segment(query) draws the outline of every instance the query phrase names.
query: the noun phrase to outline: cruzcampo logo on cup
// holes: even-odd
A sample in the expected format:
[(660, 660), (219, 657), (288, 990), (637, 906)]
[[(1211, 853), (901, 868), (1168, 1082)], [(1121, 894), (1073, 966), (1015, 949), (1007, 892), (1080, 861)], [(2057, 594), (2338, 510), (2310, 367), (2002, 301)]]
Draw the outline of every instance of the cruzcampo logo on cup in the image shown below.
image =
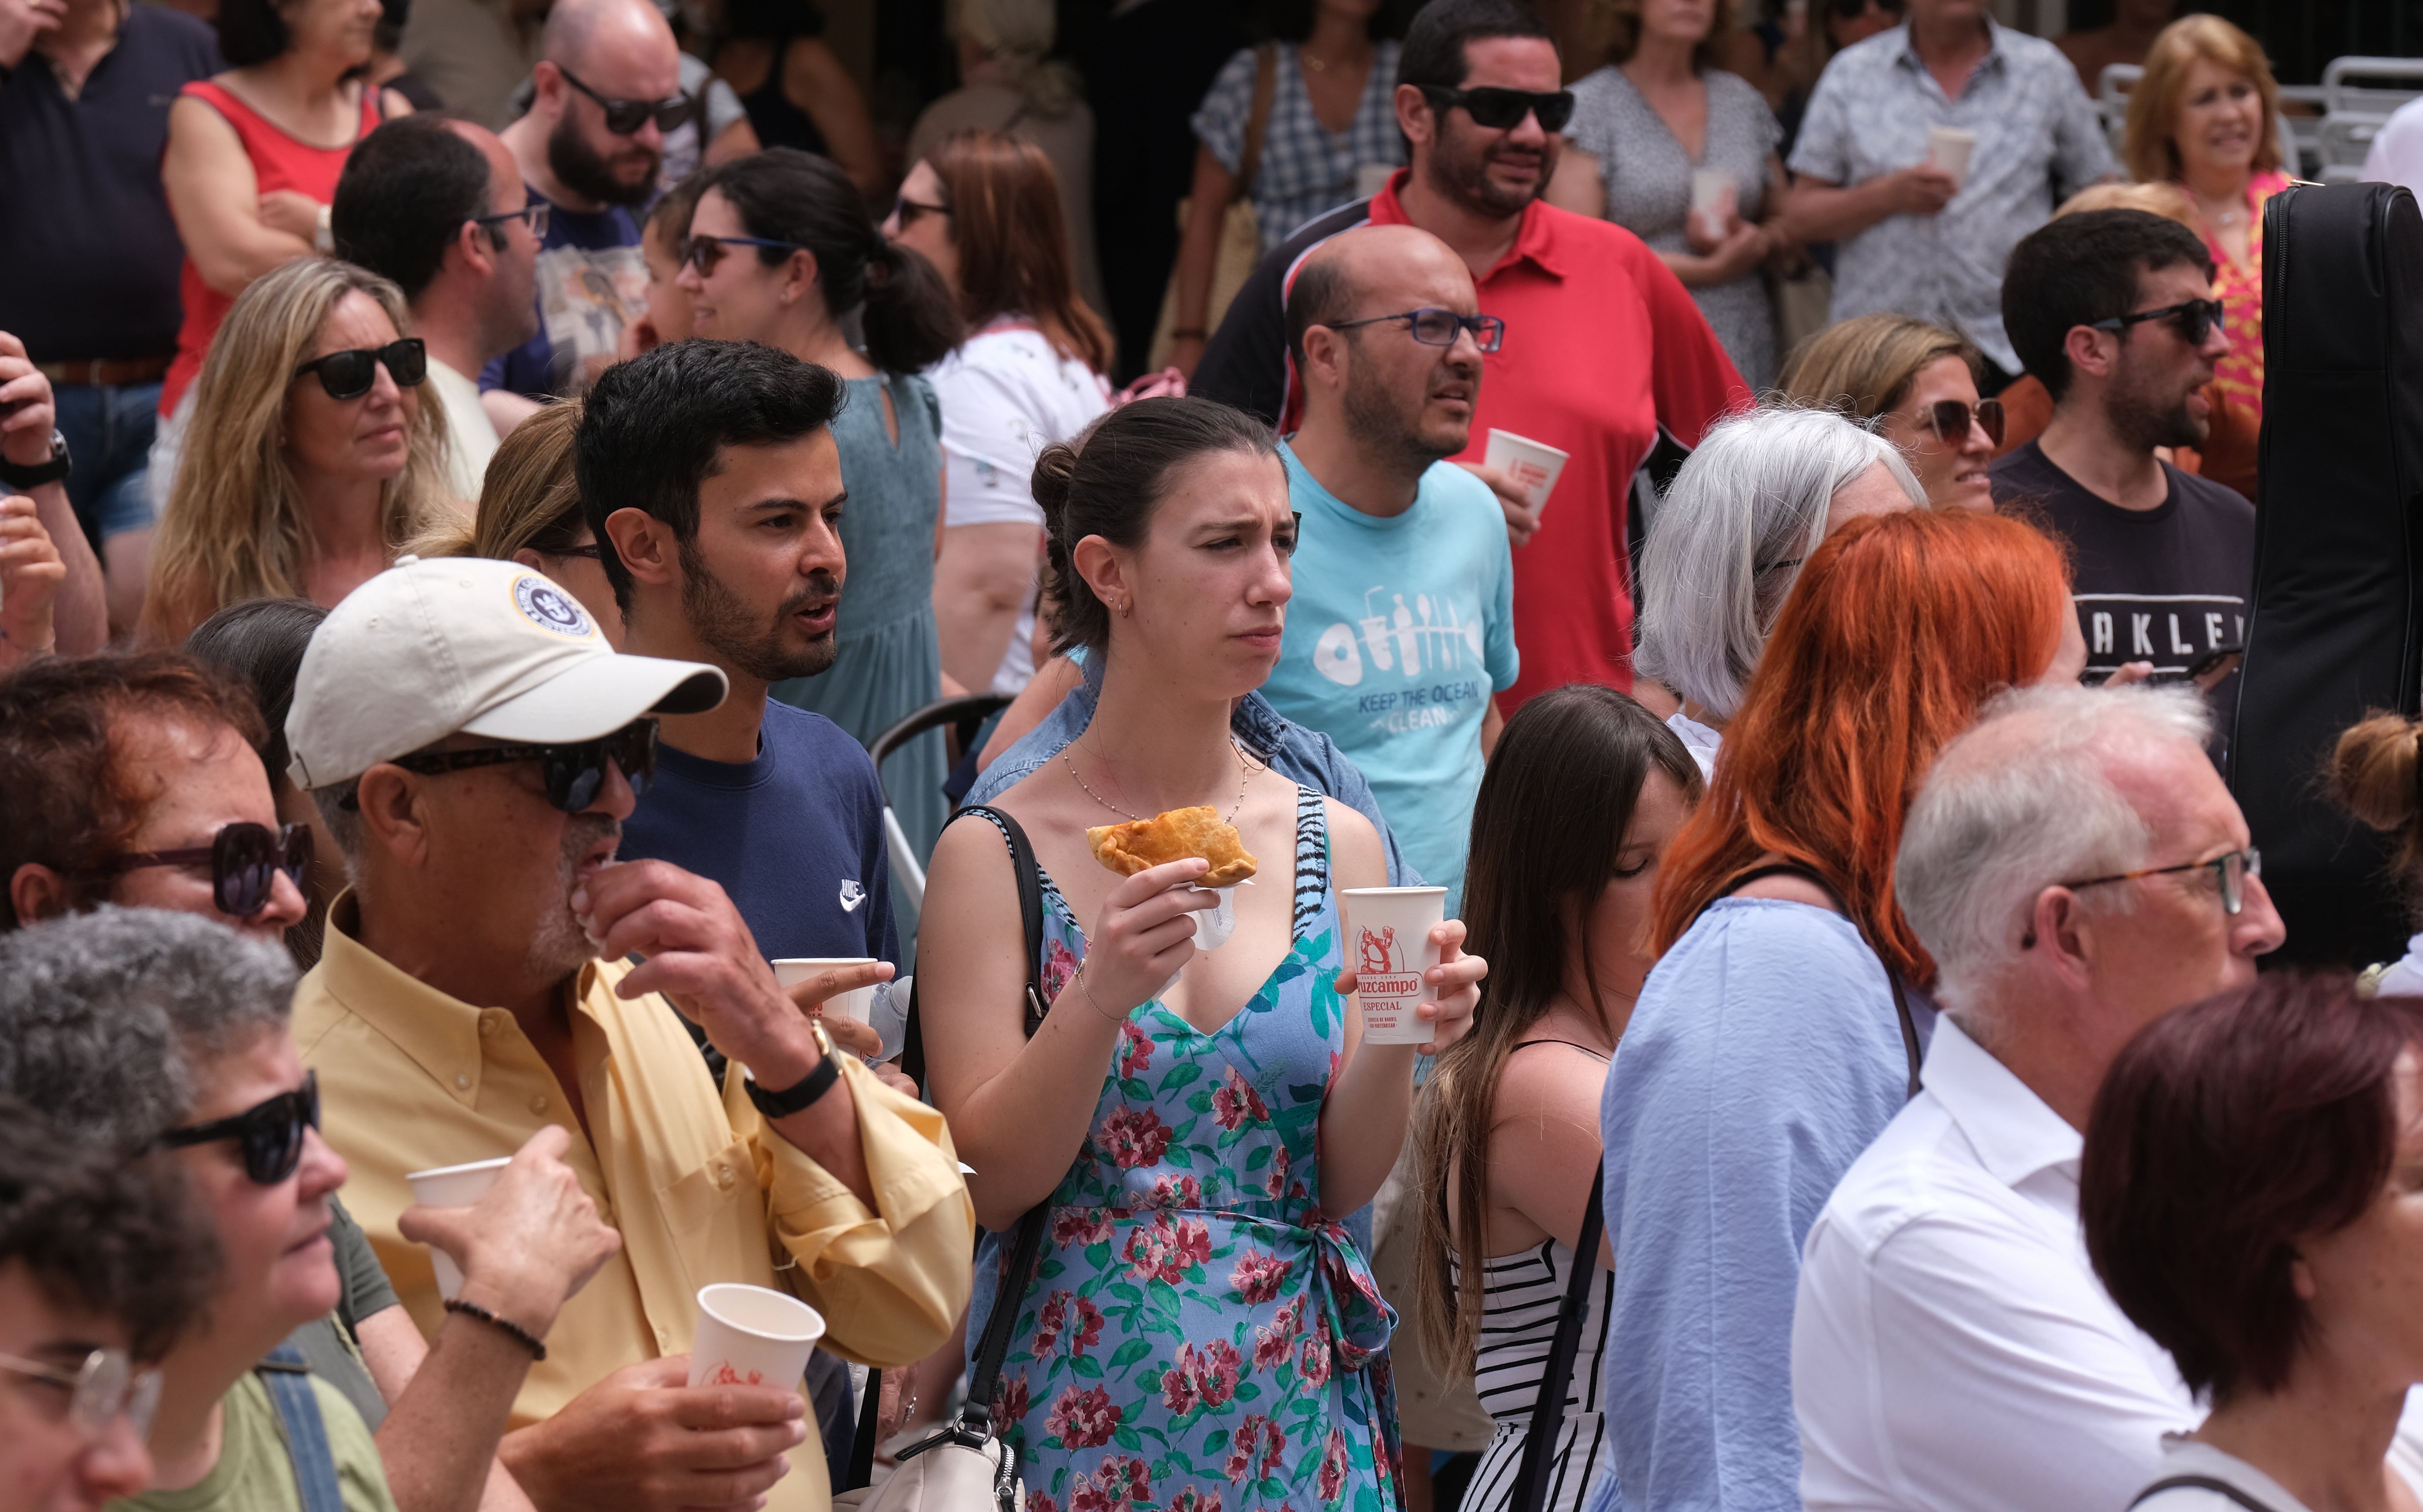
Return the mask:
[(1430, 931), (1444, 921), (1445, 887), (1404, 887), (1341, 890), (1349, 960), (1355, 971), (1366, 1044), (1422, 1044), (1432, 1037), (1431, 1028), (1417, 1016), (1417, 1008), (1426, 996), (1425, 972), (1441, 959), (1438, 946), (1430, 938)]

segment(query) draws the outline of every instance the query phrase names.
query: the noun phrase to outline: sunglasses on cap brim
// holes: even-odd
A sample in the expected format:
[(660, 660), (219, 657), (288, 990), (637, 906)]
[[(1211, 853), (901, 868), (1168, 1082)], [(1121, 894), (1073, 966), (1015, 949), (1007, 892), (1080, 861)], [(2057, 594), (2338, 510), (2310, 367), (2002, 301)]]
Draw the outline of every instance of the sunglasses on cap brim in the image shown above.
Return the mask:
[[(608, 763), (621, 769), (635, 794), (643, 793), (652, 780), (656, 763), (657, 721), (644, 717), (602, 738), (564, 744), (512, 744), (453, 751), (418, 752), (396, 758), (389, 764), (420, 775), (434, 776), (494, 765), (535, 762), (541, 764), (548, 802), (564, 812), (577, 813), (590, 809), (605, 787)], [(343, 807), (357, 808), (357, 789), (341, 801)]]

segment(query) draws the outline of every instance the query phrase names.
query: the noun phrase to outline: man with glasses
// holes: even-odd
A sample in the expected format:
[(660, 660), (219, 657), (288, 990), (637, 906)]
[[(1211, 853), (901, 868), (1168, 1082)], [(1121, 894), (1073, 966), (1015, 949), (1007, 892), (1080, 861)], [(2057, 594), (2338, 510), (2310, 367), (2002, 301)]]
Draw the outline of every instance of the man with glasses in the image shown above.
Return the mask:
[(546, 398), (581, 394), (620, 351), (625, 329), (644, 316), (647, 276), (636, 213), (656, 196), (666, 134), (689, 118), (696, 102), (681, 89), (681, 56), (664, 15), (648, 0), (560, 0), (546, 17), (543, 57), (531, 71), (536, 92), (531, 108), (501, 133), (533, 200), (551, 211), (537, 261), (538, 331), (482, 371), (483, 401), (503, 433)]
[(193, 1261), (209, 1237), (166, 1171), (73, 1147), (56, 1126), (22, 1102), (0, 1097), (0, 1504), (46, 1512), (96, 1512), (105, 1503), (139, 1492), (150, 1483), (153, 1463), (143, 1442), (159, 1393), (158, 1362), (198, 1321), (215, 1272)]
[(349, 154), (332, 203), (332, 232), (337, 255), (395, 281), (411, 306), (413, 333), (425, 344), (429, 389), (446, 417), (448, 484), (458, 499), (474, 506), (499, 437), (480, 399), (476, 379), (485, 366), (537, 335), (536, 259), (551, 220), (548, 203), (531, 197), (513, 156), (499, 137), (481, 127), (431, 116), (413, 116), (385, 123)]
[(2081, 1135), (2104, 1074), (2124, 1044), (2158, 1016), (2253, 979), (2257, 960), (2285, 937), (2240, 811), (2202, 751), (2209, 718), (2201, 700), (2182, 688), (2039, 688), (2006, 694), (1940, 753), (1909, 811), (1896, 862), (1895, 897), (1939, 969), (1937, 1019), (1917, 1095), (1843, 1177), (1809, 1233), (1794, 1320), (1793, 1377), (1802, 1454), (1801, 1497), (1811, 1510), (1959, 1507), (1974, 1512), (2120, 1506), (2160, 1469), (2164, 1432), (2191, 1430), (2203, 1415), (2164, 1350), (2123, 1317), (2091, 1269), (2078, 1230)]
[(1548, 29), (1521, 0), (1434, 0), (1415, 17), (1400, 53), (1394, 104), (1412, 164), (1375, 197), (1312, 222), (1264, 259), (1237, 296), (1196, 371), (1193, 390), (1293, 428), (1304, 409), (1304, 382), (1291, 370), (1289, 339), (1291, 285), (1313, 248), (1357, 225), (1413, 226), (1447, 244), (1475, 279), (1481, 310), (1508, 323), (1504, 347), (1484, 359), (1490, 379), (1458, 461), (1478, 468), (1496, 428), (1569, 453), (1547, 509), (1535, 509), (1527, 487), (1499, 469), (1486, 472), (1515, 544), (1513, 617), (1523, 662), (1519, 681), (1497, 694), (1504, 716), (1533, 693), (1575, 680), (1631, 687), (1632, 609), (1628, 565), (1633, 476), (1664, 432), (1693, 446), (1711, 421), (1751, 398), (1689, 293), (1660, 260), (1628, 230), (1542, 203), (1573, 104)]
[[(574, 1299), (519, 1394), (499, 1457), (540, 1509), (727, 1507), (764, 1495), (783, 1512), (819, 1512), (829, 1504), (826, 1468), (792, 1384), (692, 1389), (686, 1384), (700, 1285), (723, 1281), (790, 1289), (823, 1313), (834, 1350), (889, 1368), (925, 1358), (947, 1340), (969, 1291), (974, 1217), (939, 1115), (881, 1084), (779, 989), (757, 942), (720, 887), (658, 859), (613, 864), (624, 823), (657, 766), (656, 716), (697, 717), (721, 701), (726, 679), (712, 666), (616, 654), (571, 593), (514, 562), (463, 559), (404, 563), (370, 580), (327, 614), (305, 654), (287, 726), (294, 782), (311, 794), (343, 851), (355, 887), (332, 905), (323, 957), (296, 992), (296, 1039), (323, 1091), (328, 1140), (353, 1165), (350, 1203), (417, 1316), (435, 1321), (442, 1304), (423, 1253), (403, 1227), (411, 1173), (499, 1156), (552, 1125), (568, 1135), (568, 1158), (624, 1247)], [(732, 1065), (720, 1088), (682, 1024), (694, 1021)]]
[(1503, 322), (1480, 313), (1469, 271), (1443, 242), (1411, 226), (1374, 226), (1345, 232), (1307, 258), (1290, 294), (1290, 346), (1305, 396), (1303, 425), (1279, 446), (1300, 526), (1293, 556), (1293, 593), (1280, 658), (1261, 691), (1275, 708), (1298, 724), (1326, 732), (1365, 774), (1408, 858), (1428, 883), (1448, 887), (1450, 918), (1459, 900), (1471, 813), (1485, 760), (1501, 723), (1491, 695), (1514, 682), (1518, 668), (1512, 620), (1512, 565), (1501, 512), (1485, 483), (1443, 460), (1464, 450), (1481, 390), (1483, 359), (1511, 336)]
[(2027, 237), (2013, 252), (2001, 298), (2007, 326), (2028, 371), (2044, 384), (2054, 406), (2042, 434), (1994, 462), (1988, 470), (1996, 506), (2035, 519), (2067, 542), (2072, 555), (2074, 593), (2092, 678), (2133, 662), (2151, 662), (2158, 681), (2193, 680), (2211, 693), (2217, 712), (2235, 708), (2235, 651), (2244, 646), (2255, 559), (2256, 511), (2242, 495), (2169, 464), (2160, 449), (2203, 445), (2210, 418), (2204, 389), (2228, 348), (2211, 287), (2212, 257), (2200, 236), (2165, 217), (2130, 209), (2063, 215)]

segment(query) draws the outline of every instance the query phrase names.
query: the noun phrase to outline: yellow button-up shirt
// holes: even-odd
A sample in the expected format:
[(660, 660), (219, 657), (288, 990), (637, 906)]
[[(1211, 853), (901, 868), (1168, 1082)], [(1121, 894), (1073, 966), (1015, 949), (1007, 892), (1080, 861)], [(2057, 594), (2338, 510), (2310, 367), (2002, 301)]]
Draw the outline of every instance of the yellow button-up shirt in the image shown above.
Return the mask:
[[(562, 1124), (574, 1137), (566, 1158), (604, 1219), (621, 1232), (623, 1247), (562, 1309), (514, 1408), (514, 1427), (543, 1420), (617, 1368), (691, 1347), (699, 1287), (731, 1281), (787, 1290), (817, 1309), (829, 1325), (824, 1347), (863, 1363), (895, 1368), (926, 1357), (945, 1344), (969, 1298), (974, 1217), (942, 1114), (884, 1086), (851, 1057), (839, 1058), (856, 1106), (874, 1208), (765, 1124), (733, 1075), (721, 1094), (677, 1013), (656, 994), (626, 1001), (612, 992), (626, 965), (593, 960), (568, 987), (574, 1051), (588, 1127), (584, 1134), (553, 1074), (508, 1011), (460, 1002), (399, 969), (352, 938), (355, 906), (349, 893), (333, 906), (322, 960), (297, 988), (293, 1029), (305, 1063), (319, 1074), (325, 1137), (352, 1167), (343, 1194), (416, 1323), (432, 1336), (444, 1317), (427, 1249), (401, 1238), (396, 1220), (413, 1202), (405, 1173), (509, 1155), (546, 1123)], [(769, 1495), (778, 1512), (825, 1512), (831, 1492), (821, 1446), (813, 1431)]]

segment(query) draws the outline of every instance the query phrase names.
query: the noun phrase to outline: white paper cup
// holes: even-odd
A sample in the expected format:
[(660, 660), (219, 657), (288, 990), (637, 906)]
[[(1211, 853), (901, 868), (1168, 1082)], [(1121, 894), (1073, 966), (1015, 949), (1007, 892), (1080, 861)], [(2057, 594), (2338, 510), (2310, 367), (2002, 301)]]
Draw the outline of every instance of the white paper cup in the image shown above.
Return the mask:
[[(876, 958), (786, 958), (771, 961), (779, 985), (786, 990), (826, 971), (841, 968), (874, 965)], [(824, 1001), (823, 1012), (867, 1023), (879, 984), (841, 993)]]
[[(483, 1197), (512, 1158), (504, 1157), (407, 1173), (406, 1178), (418, 1204), (436, 1208), (468, 1207)], [(441, 1299), (451, 1300), (458, 1295), (464, 1279), (453, 1259), (441, 1250), (431, 1247), (431, 1259)]]
[(1341, 890), (1346, 964), (1356, 972), (1366, 1044), (1422, 1044), (1432, 1039), (1432, 1028), (1415, 1011), (1429, 992), (1422, 974), (1440, 961), (1440, 951), (1429, 938), (1429, 930), (1444, 921), (1445, 887), (1395, 887)]
[(1205, 952), (1215, 951), (1233, 935), (1236, 922), (1234, 904), (1235, 886), (1219, 889), (1197, 889), (1194, 890), (1212, 892), (1218, 900), (1214, 908), (1196, 911), (1193, 915), (1196, 949)]
[(1570, 455), (1565, 451), (1493, 427), (1489, 432), (1484, 459), (1485, 465), (1506, 471), (1527, 489), (1532, 509), (1542, 512)]
[(689, 1385), (751, 1385), (800, 1392), (809, 1356), (827, 1328), (819, 1312), (784, 1293), (741, 1284), (718, 1284), (698, 1291), (699, 1315), (690, 1357)]
[(1738, 201), (1738, 185), (1733, 174), (1721, 169), (1695, 168), (1691, 174), (1689, 213), (1698, 219), (1702, 235), (1710, 240), (1719, 240), (1724, 236), (1726, 219), (1734, 213)]
[(1964, 129), (1934, 125), (1928, 132), (1928, 156), (1932, 163), (1954, 179), (1956, 184), (1965, 185), (1970, 161), (1976, 140), (1975, 133)]

